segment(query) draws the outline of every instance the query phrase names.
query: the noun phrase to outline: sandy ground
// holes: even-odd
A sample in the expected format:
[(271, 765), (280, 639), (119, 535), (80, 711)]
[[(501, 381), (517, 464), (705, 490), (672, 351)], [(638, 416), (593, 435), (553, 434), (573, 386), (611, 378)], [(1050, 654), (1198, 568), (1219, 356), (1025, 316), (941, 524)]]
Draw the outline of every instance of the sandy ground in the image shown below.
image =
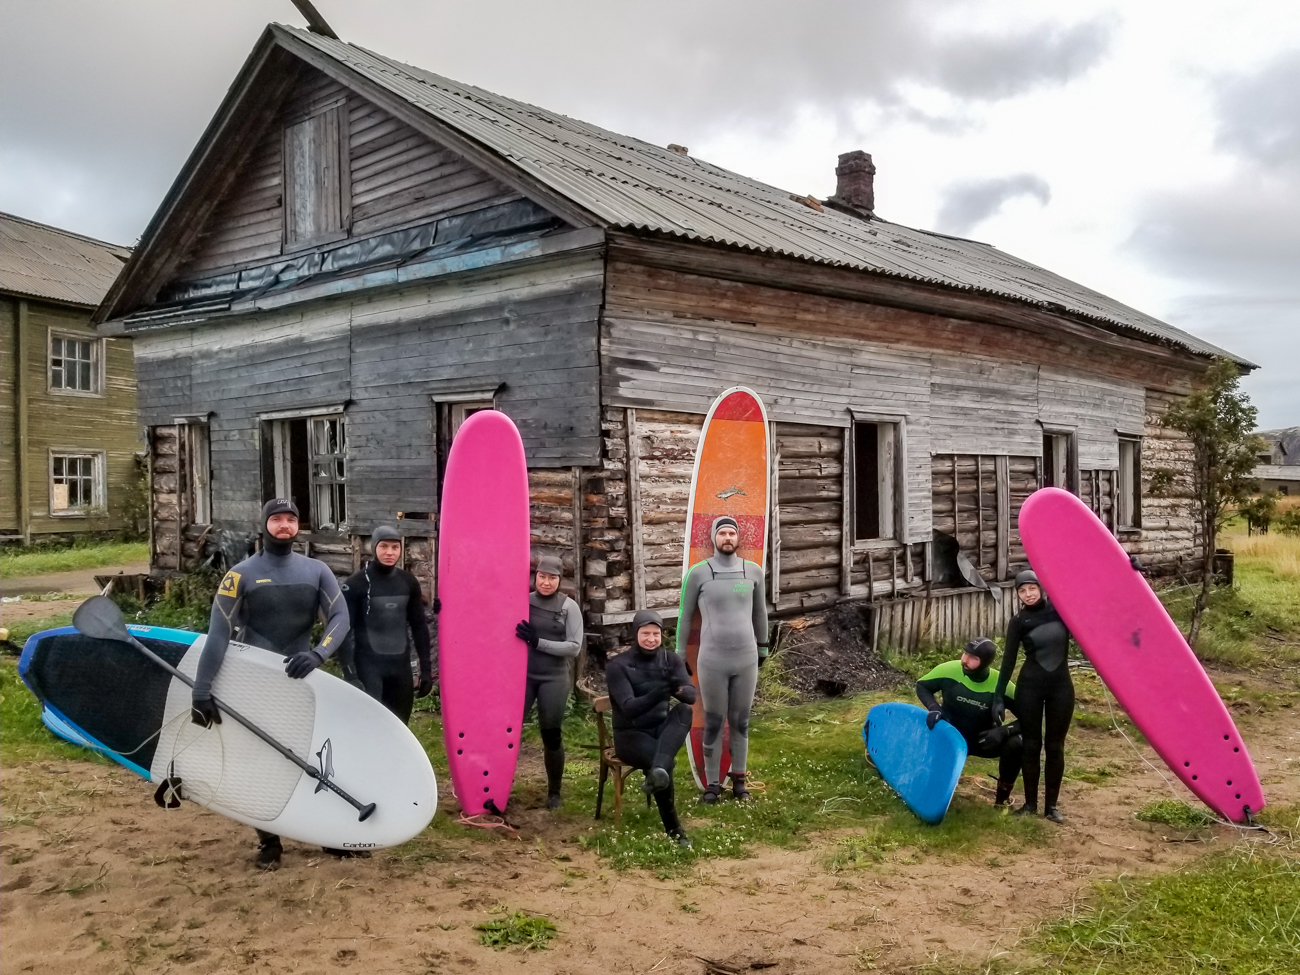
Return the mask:
[[(825, 867), (830, 835), (799, 851), (760, 849), (752, 859), (704, 861), (687, 877), (663, 880), (643, 871), (617, 872), (576, 842), (591, 822), (583, 815), (554, 816), (540, 809), (517, 810), (520, 838), (451, 831), (424, 857), (340, 861), (289, 843), (281, 871), (267, 875), (252, 868), (252, 831), (190, 805), (169, 813), (153, 805), (149, 787), (123, 769), (81, 762), (49, 762), (5, 768), (0, 775), (4, 820), (0, 857), (0, 933), (6, 973), (241, 972), (573, 972), (905, 971), (936, 960), (982, 964), (1014, 945), (1040, 921), (1061, 916), (1093, 879), (1168, 870), (1215, 847), (1261, 840), (1219, 827), (1194, 839), (1132, 818), (1142, 803), (1170, 795), (1165, 784), (1114, 732), (1082, 731), (1072, 757), (1091, 766), (1107, 761), (1123, 770), (1102, 786), (1067, 781), (1062, 801), (1068, 820), (1043, 847), (943, 858), (901, 850), (878, 865), (831, 874)], [(1274, 805), (1300, 802), (1300, 722), (1294, 710), (1240, 711), (1235, 712)], [(500, 905), (546, 914), (561, 931), (547, 951), (493, 950), (478, 945), (474, 927)], [(966, 779), (960, 789), (984, 795), (979, 783)], [(538, 775), (536, 756), (525, 756), (527, 774)]]

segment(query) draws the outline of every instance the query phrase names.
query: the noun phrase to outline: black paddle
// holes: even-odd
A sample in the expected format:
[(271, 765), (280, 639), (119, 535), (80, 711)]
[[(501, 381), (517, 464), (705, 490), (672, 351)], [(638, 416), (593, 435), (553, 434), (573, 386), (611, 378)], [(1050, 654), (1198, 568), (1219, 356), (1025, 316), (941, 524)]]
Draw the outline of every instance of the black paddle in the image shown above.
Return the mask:
[[(94, 596), (82, 603), (74, 614), (73, 625), (82, 634), (92, 638), (113, 640), (128, 643), (151, 661), (192, 688), (193, 680), (158, 656), (131, 635), (117, 606), (105, 596)], [(359, 821), (365, 821), (376, 809), (375, 803), (362, 804), (332, 782), (328, 777), (214, 695), (212, 699), (215, 705), (307, 774), (318, 781), (316, 792), (326, 788), (338, 795), (359, 811)]]

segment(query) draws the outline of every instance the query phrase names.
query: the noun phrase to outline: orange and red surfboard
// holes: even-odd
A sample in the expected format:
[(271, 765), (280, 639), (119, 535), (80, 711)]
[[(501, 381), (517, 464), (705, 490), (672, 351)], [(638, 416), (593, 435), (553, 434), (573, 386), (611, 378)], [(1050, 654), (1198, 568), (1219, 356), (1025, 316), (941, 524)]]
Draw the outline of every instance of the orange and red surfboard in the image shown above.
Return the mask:
[[(764, 566), (767, 544), (770, 483), (770, 444), (766, 412), (759, 397), (749, 389), (737, 386), (724, 391), (713, 403), (705, 419), (697, 449), (687, 509), (687, 527), (683, 558), (683, 586), (691, 567), (711, 556), (714, 550), (709, 531), (715, 518), (726, 514), (736, 519), (741, 534), (738, 556)], [(688, 746), (690, 764), (698, 788), (706, 787), (703, 750), (704, 712), (701, 700), (697, 696)], [(686, 660), (697, 688), (696, 664), (700, 638), (700, 617), (697, 610), (692, 620), (678, 620), (678, 627), (688, 627)], [(730, 767), (729, 734), (725, 728), (721, 764), (724, 779)]]

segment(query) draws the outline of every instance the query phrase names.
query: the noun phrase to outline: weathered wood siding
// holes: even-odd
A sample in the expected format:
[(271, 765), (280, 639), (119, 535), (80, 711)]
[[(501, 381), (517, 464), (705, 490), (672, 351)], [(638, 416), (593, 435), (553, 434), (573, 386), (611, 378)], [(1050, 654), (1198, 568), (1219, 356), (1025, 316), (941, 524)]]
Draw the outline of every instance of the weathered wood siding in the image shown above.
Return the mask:
[[(1194, 450), (1187, 436), (1166, 426), (1162, 422), (1163, 414), (1179, 397), (1149, 389), (1146, 395), (1145, 435), (1142, 444), (1142, 469), (1143, 489), (1140, 532), (1125, 538), (1125, 548), (1141, 557), (1142, 561), (1160, 574), (1197, 573), (1202, 563), (1199, 556), (1200, 530), (1193, 513), (1192, 463)], [(1166, 484), (1157, 496), (1151, 493), (1152, 479), (1158, 475)]]
[[(3, 472), (0, 530), (17, 534), (24, 528), (19, 505), (25, 486), (27, 499), (26, 526), (33, 535), (131, 529), (121, 510), (122, 497), (136, 477), (135, 453), (144, 447), (136, 411), (136, 375), (130, 338), (101, 339), (89, 326), (90, 309), (5, 297), (0, 299), (0, 332), (3, 336), (3, 365), (0, 369), (0, 462)], [(83, 515), (51, 516), (50, 453), (83, 451), (103, 454), (105, 509)], [(85, 338), (100, 343), (102, 385), (96, 394), (51, 389), (49, 375), (49, 345), (51, 333)], [(26, 430), (18, 430), (18, 393), (25, 397)], [(25, 306), (25, 327), (19, 335), (20, 306)]]
[(368, 300), (335, 300), (248, 317), (235, 322), (142, 334), (138, 339), (139, 371), (146, 381), (140, 413), (148, 426), (167, 424), (178, 414), (210, 414), (213, 516), (216, 527), (243, 530), (255, 523), (261, 502), (260, 415), (316, 407), (347, 407), (349, 522), (367, 528), (402, 511), (436, 511), (434, 402), (440, 381), (480, 381), (489, 389), (502, 384), (496, 403), (518, 423), (532, 467), (561, 469), (600, 461), (596, 326), (602, 279), (599, 255), (587, 250), (538, 263), (370, 296)]
[(775, 462), (773, 528), (770, 534), (773, 556), (769, 563), (769, 584), (776, 610), (783, 613), (825, 606), (838, 600), (844, 589), (844, 444), (846, 428), (787, 423), (776, 423), (774, 439)]
[(420, 134), (371, 103), (313, 69), (304, 69), (301, 79), (251, 154), (175, 276), (184, 281), (274, 260), (295, 249), (285, 247), (284, 226), (285, 185), (284, 126), (335, 105), (342, 106), (347, 142), (346, 237), (357, 239), (519, 199), (519, 194)]
[(1018, 516), (1024, 501), (1039, 487), (1039, 459), (1031, 456), (937, 454), (932, 458), (933, 516), (935, 529), (955, 538), (962, 553), (988, 582), (1006, 580), (1028, 565), (1018, 527)]

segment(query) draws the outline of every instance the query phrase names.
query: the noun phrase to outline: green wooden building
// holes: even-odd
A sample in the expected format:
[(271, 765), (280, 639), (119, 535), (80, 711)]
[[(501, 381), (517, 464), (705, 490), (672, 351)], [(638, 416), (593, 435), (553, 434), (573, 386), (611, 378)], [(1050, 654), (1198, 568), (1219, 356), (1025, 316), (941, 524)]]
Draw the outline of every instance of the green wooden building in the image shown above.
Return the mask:
[(88, 321), (129, 256), (130, 250), (0, 212), (0, 541), (26, 543), (45, 537), (135, 529), (127, 501), (138, 476), (137, 454), (144, 448), (137, 416), (136, 381), (131, 338), (100, 337)]

